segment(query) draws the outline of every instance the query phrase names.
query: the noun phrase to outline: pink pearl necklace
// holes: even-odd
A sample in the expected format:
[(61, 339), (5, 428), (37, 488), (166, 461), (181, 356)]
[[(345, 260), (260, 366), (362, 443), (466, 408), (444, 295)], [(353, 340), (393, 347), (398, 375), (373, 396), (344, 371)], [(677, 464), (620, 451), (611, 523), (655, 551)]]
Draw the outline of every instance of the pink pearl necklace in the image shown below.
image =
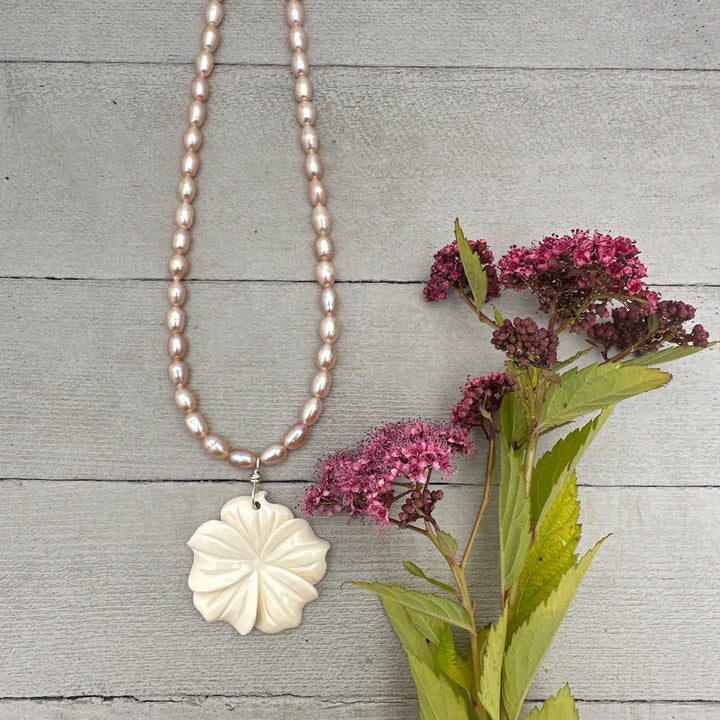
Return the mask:
[(220, 41), (219, 28), (225, 10), (219, 0), (210, 0), (205, 7), (205, 25), (201, 34), (201, 49), (196, 58), (196, 74), (190, 85), (192, 99), (188, 109), (189, 126), (183, 136), (184, 153), (181, 159), (182, 176), (178, 185), (179, 204), (175, 214), (177, 227), (172, 236), (172, 255), (167, 264), (172, 281), (168, 288), (169, 309), (166, 320), (170, 334), (166, 348), (171, 359), (168, 369), (169, 379), (175, 388), (174, 399), (176, 405), (185, 415), (185, 426), (192, 435), (201, 439), (204, 450), (213, 458), (227, 459), (230, 464), (241, 469), (257, 469), (260, 464), (275, 465), (286, 458), (288, 450), (298, 449), (308, 438), (308, 427), (318, 419), (322, 411), (322, 399), (328, 394), (332, 380), (330, 372), (336, 363), (335, 341), (340, 333), (336, 315), (338, 296), (334, 288), (335, 272), (330, 260), (335, 256), (333, 242), (330, 237), (331, 217), (325, 205), (328, 194), (322, 181), (322, 164), (318, 154), (319, 138), (315, 128), (316, 108), (312, 101), (312, 84), (308, 76), (309, 66), (306, 53), (307, 35), (303, 26), (304, 10), (299, 0), (287, 0), (285, 12), (289, 26), (288, 39), (292, 53), (291, 67), (295, 77), (294, 90), (297, 101), (297, 118), (300, 125), (300, 144), (305, 153), (304, 167), (308, 182), (308, 197), (312, 208), (312, 223), (317, 235), (314, 248), (317, 257), (316, 278), (321, 287), (320, 304), (323, 315), (319, 331), (322, 342), (316, 354), (316, 362), (319, 369), (311, 381), (311, 396), (302, 409), (299, 422), (289, 426), (281, 441), (270, 443), (259, 454), (243, 448), (231, 448), (224, 436), (209, 431), (207, 421), (197, 410), (197, 399), (187, 385), (189, 372), (185, 359), (187, 343), (182, 333), (186, 320), (183, 304), (187, 295), (183, 280), (189, 269), (187, 254), (190, 248), (194, 209), (192, 203), (196, 195), (195, 177), (199, 169), (198, 152), (202, 144), (201, 128), (205, 118), (209, 87), (208, 78), (214, 68), (214, 53)]

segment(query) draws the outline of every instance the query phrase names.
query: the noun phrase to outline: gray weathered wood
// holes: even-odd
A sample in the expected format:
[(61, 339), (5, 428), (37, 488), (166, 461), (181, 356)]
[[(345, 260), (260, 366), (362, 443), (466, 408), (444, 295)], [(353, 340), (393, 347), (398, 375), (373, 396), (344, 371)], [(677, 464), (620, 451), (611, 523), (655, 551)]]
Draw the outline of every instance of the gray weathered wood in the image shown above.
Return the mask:
[[(452, 221), (459, 215), (469, 236), (486, 236), (497, 251), (581, 226), (627, 235), (638, 241), (654, 283), (716, 284), (720, 264), (717, 249), (720, 137), (720, 73), (506, 71), (467, 69), (380, 69), (326, 68), (314, 73), (322, 147), (341, 277), (350, 280), (423, 280), (435, 251), (452, 239)], [(0, 183), (0, 214), (4, 218), (0, 271), (3, 276), (129, 278), (159, 278), (165, 275), (190, 72), (187, 67), (86, 64), (5, 64), (0, 82), (0, 146), (4, 147)], [(214, 77), (200, 171), (192, 278), (302, 280), (312, 278), (312, 234), (292, 99), (290, 73), (286, 68), (222, 68)]]
[[(0, 697), (113, 696), (163, 700), (193, 696), (295, 696), (333, 702), (394, 702), (414, 697), (404, 658), (375, 596), (340, 584), (348, 578), (412, 581), (400, 564), (411, 557), (433, 574), (446, 576), (434, 551), (420, 536), (391, 529), (379, 534), (375, 528), (340, 518), (315, 518), (315, 530), (332, 543), (328, 574), (320, 583), (320, 598), (306, 607), (303, 626), (285, 635), (240, 637), (227, 624), (208, 625), (195, 611), (185, 582), (192, 554), (183, 543), (201, 521), (217, 516), (222, 503), (242, 489), (232, 483), (57, 483), (5, 481), (0, 487), (0, 658)], [(531, 690), (531, 697), (542, 698), (568, 681), (580, 700), (715, 701), (720, 695), (720, 659), (714, 639), (720, 629), (717, 602), (720, 580), (714, 569), (720, 532), (717, 521), (720, 499), (718, 488), (582, 488), (584, 546), (608, 532), (613, 533), (597, 557)], [(496, 506), (493, 501), (471, 569), (481, 622), (494, 618), (498, 608)], [(449, 488), (438, 510), (438, 521), (461, 539), (467, 535), (479, 490), (465, 486)], [(271, 489), (273, 499), (293, 506), (301, 497), (298, 484), (277, 483)]]
[[(340, 0), (314, 0), (308, 3), (306, 21), (313, 61), (321, 64), (418, 66), (423, 65), (449, 65), (604, 68), (609, 67), (681, 68), (717, 68), (720, 51), (720, 15), (714, 0), (683, 0), (664, 7), (650, 0), (629, 3), (611, 0), (602, 3), (523, 0), (514, 3), (478, 2), (413, 3), (409, 0), (366, 0), (351, 5)], [(0, 57), (13, 60), (152, 61), (187, 61), (196, 47), (202, 22), (202, 1), (149, 4), (135, 0), (118, 5), (93, 3), (89, 0), (61, 3), (44, 0), (30, 4), (17, 0), (3, 1), (3, 26), (0, 32)], [(284, 38), (286, 28), (281, 1), (250, 0), (242, 3), (228, 2), (220, 57), (227, 62), (286, 64), (288, 51)]]
[[(0, 425), (0, 477), (59, 479), (229, 479), (239, 475), (228, 464), (210, 460), (184, 429), (166, 378), (165, 282), (72, 282), (1, 280), (2, 340), (0, 347), (4, 421)], [(489, 345), (489, 334), (457, 298), (428, 305), (418, 285), (340, 284), (342, 336), (338, 343), (339, 360), (324, 415), (313, 429), (309, 443), (270, 473), (272, 478), (293, 479), (312, 475), (316, 458), (355, 443), (373, 426), (415, 415), (447, 420), (467, 376), (501, 369), (504, 356)], [(308, 396), (320, 314), (315, 283), (214, 283), (192, 282), (187, 304), (190, 382), (212, 427), (236, 444), (258, 449), (278, 438), (295, 419)], [(607, 424), (581, 469), (581, 482), (590, 484), (718, 485), (716, 463), (720, 450), (717, 350), (710, 350), (667, 367), (677, 376), (668, 388), (626, 402)], [(718, 335), (720, 304), (718, 288), (666, 288), (669, 297), (681, 297), (699, 307), (698, 318)], [(534, 309), (528, 298), (512, 292), (500, 306), (506, 315), (526, 314)], [(463, 466), (459, 481), (472, 482), (480, 471), (479, 461)]]

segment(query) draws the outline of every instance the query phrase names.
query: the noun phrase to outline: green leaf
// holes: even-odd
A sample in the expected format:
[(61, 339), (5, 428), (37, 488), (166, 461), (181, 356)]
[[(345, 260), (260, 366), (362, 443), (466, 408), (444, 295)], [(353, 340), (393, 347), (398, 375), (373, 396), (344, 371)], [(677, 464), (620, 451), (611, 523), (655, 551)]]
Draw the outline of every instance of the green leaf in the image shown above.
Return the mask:
[(503, 669), (503, 701), (509, 720), (517, 720), (531, 683), (545, 656), (590, 563), (604, 540), (603, 538), (574, 565), (563, 576), (556, 590), (551, 593), (547, 600), (536, 608), (527, 621), (516, 630), (506, 651)]
[[(405, 607), (396, 601), (388, 598), (381, 598), (385, 612), (408, 655), (413, 654), (428, 664), (433, 665), (433, 657), (429, 643), (439, 643), (439, 635), (445, 625), (438, 621), (419, 614), (412, 617)], [(420, 618), (426, 619), (425, 625), (416, 621)], [(418, 626), (423, 627), (422, 631)]]
[(491, 720), (501, 720), (501, 696), (502, 662), (505, 649), (507, 625), (507, 604), (496, 624), (491, 629), (488, 635), (482, 660), (479, 698)]
[(536, 532), (535, 539), (529, 551), (519, 585), (519, 600), (515, 624), (519, 626), (527, 620), (535, 608), (547, 599), (556, 588), (565, 574), (577, 561), (576, 549), (581, 536), (581, 528), (578, 522), (580, 506), (577, 500), (576, 478), (573, 474), (562, 484)]
[(493, 306), (495, 321), (498, 326), (502, 326), (504, 322), (504, 318), (500, 311), (499, 311), (497, 307)]
[(563, 368), (566, 367), (585, 355), (590, 352), (594, 348), (590, 347), (580, 351), (576, 353), (572, 356), (564, 361), (560, 361), (552, 365), (550, 369), (554, 371), (558, 371)]
[(458, 548), (458, 542), (452, 535), (442, 530), (437, 530), (437, 536), (440, 550), (446, 557), (454, 559)]
[(562, 375), (562, 386), (552, 385), (548, 387), (540, 421), (541, 428), (550, 428), (566, 423), (575, 418), (603, 408), (635, 395), (663, 386), (671, 379), (671, 375), (658, 369), (638, 366), (629, 366), (623, 363), (610, 363), (600, 364), (594, 363), (579, 370), (574, 368), (569, 370)]
[(567, 684), (555, 695), (547, 699), (541, 708), (535, 708), (526, 716), (525, 720), (579, 720), (579, 716), (575, 701)]
[[(664, 362), (668, 362), (694, 354), (704, 349), (696, 346), (676, 346), (623, 361), (622, 365), (629, 366), (646, 366), (659, 364)], [(707, 347), (715, 346), (716, 342), (709, 343)]]
[(453, 635), (448, 625), (444, 625), (440, 636), (440, 640), (435, 652), (436, 667), (468, 693), (467, 699), (469, 700), (474, 681), (472, 669), (469, 663), (457, 653)]
[(424, 571), (415, 564), (409, 561), (405, 561), (403, 564), (405, 568), (410, 574), (423, 579), (437, 587), (444, 590), (454, 596), (458, 595), (457, 589), (443, 582), (427, 576)]
[(485, 303), (487, 293), (488, 283), (487, 274), (483, 267), (479, 256), (471, 248), (460, 226), (458, 218), (455, 221), (455, 236), (458, 244), (462, 265), (473, 295), (476, 307), (479, 311)]
[(560, 440), (540, 458), (534, 470), (531, 488), (531, 520), (534, 527), (541, 521), (544, 509), (552, 502), (555, 495), (573, 473), (584, 452), (600, 430), (614, 408), (614, 404), (602, 410), (600, 414), (581, 428), (576, 429)]
[(470, 617), (464, 608), (452, 600), (432, 594), (419, 592), (396, 584), (391, 585), (375, 582), (348, 581), (352, 584), (374, 592), (384, 599), (386, 598), (398, 602), (411, 612), (415, 611), (436, 619), (467, 630), (471, 629)]
[(500, 547), (503, 594), (516, 581), (522, 571), (531, 541), (530, 524), (530, 501), (525, 492), (525, 483), (522, 462), (522, 452), (511, 449), (501, 437), (499, 444), (501, 460), (501, 471), (499, 496), (500, 530)]
[(502, 434), (509, 445), (516, 447), (523, 445), (527, 441), (530, 432), (526, 409), (520, 391), (515, 391), (506, 394), (502, 401), (499, 415)]
[(420, 720), (468, 720), (467, 703), (452, 687), (446, 678), (437, 674), (432, 667), (413, 654), (408, 653), (408, 663), (418, 692), (419, 710)]

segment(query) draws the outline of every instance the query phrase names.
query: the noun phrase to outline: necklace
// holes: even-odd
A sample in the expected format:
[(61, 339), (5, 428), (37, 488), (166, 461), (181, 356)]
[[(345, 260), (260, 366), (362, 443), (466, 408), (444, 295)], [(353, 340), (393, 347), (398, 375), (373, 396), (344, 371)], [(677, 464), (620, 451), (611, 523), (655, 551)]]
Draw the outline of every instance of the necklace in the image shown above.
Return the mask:
[(316, 278), (321, 287), (320, 304), (323, 315), (320, 325), (321, 344), (315, 357), (318, 369), (311, 382), (311, 397), (302, 408), (300, 422), (291, 425), (280, 441), (271, 443), (259, 452), (231, 447), (223, 436), (210, 431), (204, 418), (197, 410), (197, 399), (188, 386), (187, 344), (184, 336), (186, 291), (183, 281), (189, 269), (187, 257), (194, 217), (195, 178), (199, 169), (198, 152), (202, 144), (201, 127), (205, 119), (209, 87), (208, 78), (212, 71), (224, 9), (220, 0), (209, 0), (205, 8), (205, 25), (201, 34), (201, 48), (196, 59), (196, 74), (190, 84), (189, 125), (183, 136), (182, 175), (177, 188), (180, 201), (175, 216), (177, 227), (172, 236), (172, 255), (167, 264), (172, 280), (168, 289), (169, 308), (166, 319), (170, 333), (167, 348), (171, 361), (167, 369), (177, 408), (184, 413), (185, 428), (201, 441), (206, 454), (244, 470), (251, 470), (252, 494), (231, 499), (221, 509), (221, 521), (211, 520), (201, 525), (188, 542), (195, 556), (188, 583), (197, 609), (207, 621), (225, 620), (244, 636), (254, 627), (269, 634), (301, 624), (303, 607), (318, 596), (314, 586), (325, 574), (328, 543), (316, 537), (307, 521), (293, 516), (289, 508), (267, 501), (265, 492), (256, 490), (261, 479), (260, 467), (282, 463), (289, 451), (301, 447), (308, 438), (308, 428), (320, 417), (323, 399), (329, 392), (336, 355), (334, 343), (340, 333), (336, 315), (338, 299), (334, 286), (335, 272), (331, 262), (335, 251), (330, 235), (331, 219), (326, 207), (326, 190), (322, 181), (322, 165), (318, 154), (319, 140), (314, 124), (316, 116), (306, 51), (307, 35), (303, 26), (304, 10), (300, 0), (288, 0), (285, 6), (298, 119), (314, 229), (317, 233), (314, 248), (317, 259)]

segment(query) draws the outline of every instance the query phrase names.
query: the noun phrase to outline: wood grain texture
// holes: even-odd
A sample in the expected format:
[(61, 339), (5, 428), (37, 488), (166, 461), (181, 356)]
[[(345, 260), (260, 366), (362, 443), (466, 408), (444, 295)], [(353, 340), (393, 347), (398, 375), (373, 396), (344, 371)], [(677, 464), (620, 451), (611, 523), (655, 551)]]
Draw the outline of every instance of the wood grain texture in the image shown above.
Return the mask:
[[(717, 284), (720, 256), (717, 249), (720, 137), (720, 72), (610, 72), (447, 69), (324, 68), (314, 73), (325, 176), (333, 216), (339, 274), (346, 280), (420, 281), (426, 277), (432, 254), (452, 238), (452, 221), (459, 215), (469, 237), (485, 236), (497, 252), (580, 226), (626, 235), (638, 241), (653, 281), (662, 284)], [(87, 64), (20, 64), (5, 64), (0, 71), (0, 217), (4, 218), (0, 274), (6, 276), (76, 278), (164, 278), (171, 231), (190, 68), (183, 66)], [(191, 273), (193, 278), (228, 279), (306, 280), (312, 277), (312, 234), (288, 69), (270, 67), (222, 67), (214, 77), (203, 146)], [(68, 98), (82, 98), (83, 112)]]
[[(184, 429), (166, 378), (165, 282), (1, 280), (0, 289), (2, 341), (0, 345), (4, 422), (0, 424), (0, 478), (163, 480), (230, 479), (239, 476), (228, 464), (210, 460)], [(503, 355), (490, 346), (488, 333), (457, 298), (428, 305), (418, 284), (340, 284), (342, 330), (332, 391), (305, 447), (271, 472), (271, 478), (292, 479), (312, 476), (317, 458), (358, 442), (374, 426), (408, 417), (448, 418), (466, 378), (502, 368)], [(192, 282), (187, 304), (190, 382), (212, 427), (238, 445), (261, 449), (293, 423), (308, 395), (320, 315), (314, 283), (218, 283)], [(596, 485), (717, 485), (716, 457), (720, 456), (720, 379), (716, 348), (668, 366), (676, 378), (667, 388), (628, 401), (617, 409), (581, 466), (581, 482)], [(666, 288), (668, 297), (680, 297), (699, 308), (698, 316), (717, 337), (720, 327), (720, 291), (716, 288)], [(528, 314), (535, 308), (523, 294), (511, 293), (501, 305), (504, 315)], [(479, 458), (461, 467), (459, 482), (474, 482), (482, 466)]]
[[(321, 64), (415, 66), (440, 65), (567, 67), (717, 68), (720, 51), (720, 14), (713, 0), (681, 0), (661, 9), (653, 0), (639, 0), (631, 4), (616, 0), (568, 3), (557, 0), (520, 0), (512, 3), (460, 0), (450, 3), (414, 3), (409, 0), (367, 0), (352, 4), (337, 0), (313, 0), (308, 3), (306, 24), (311, 35), (312, 61)], [(153, 61), (176, 62), (185, 58), (196, 45), (202, 22), (202, 2), (170, 2), (155, 6), (134, 0), (116, 6), (81, 0), (65, 3), (42, 0), (31, 5), (17, 0), (4, 0), (3, 17), (13, 19), (0, 29), (0, 57), (11, 60)], [(249, 1), (227, 3), (221, 59), (232, 62), (285, 64), (287, 52), (282, 2)]]
[[(287, 635), (239, 637), (228, 624), (206, 624), (192, 606), (186, 580), (191, 558), (185, 542), (200, 522), (216, 516), (223, 502), (244, 489), (232, 483), (59, 483), (6, 481), (0, 485), (0, 606), (1, 697), (116, 696), (162, 701), (187, 696), (294, 696), (332, 702), (397, 702), (414, 697), (403, 654), (374, 595), (340, 584), (348, 578), (391, 580), (405, 577), (400, 561), (413, 557), (430, 573), (446, 576), (433, 551), (417, 535), (393, 530), (378, 534), (376, 528), (338, 518), (314, 520), (315, 530), (332, 543), (328, 574), (319, 584), (320, 598), (306, 607), (304, 625)], [(720, 630), (717, 602), (720, 580), (715, 571), (720, 493), (718, 488), (582, 488), (584, 546), (607, 532), (614, 533), (597, 557), (531, 690), (531, 697), (544, 697), (568, 681), (579, 698), (590, 701), (715, 701), (720, 692), (718, 647), (707, 641)], [(498, 539), (492, 522), (481, 529), (479, 552), (470, 567), (481, 623), (493, 618), (498, 608), (497, 561)], [(441, 525), (462, 538), (467, 535), (479, 488), (449, 487), (437, 515)], [(294, 505), (301, 495), (298, 484), (276, 483), (270, 488), (273, 500)], [(489, 518), (498, 511), (493, 501)]]

